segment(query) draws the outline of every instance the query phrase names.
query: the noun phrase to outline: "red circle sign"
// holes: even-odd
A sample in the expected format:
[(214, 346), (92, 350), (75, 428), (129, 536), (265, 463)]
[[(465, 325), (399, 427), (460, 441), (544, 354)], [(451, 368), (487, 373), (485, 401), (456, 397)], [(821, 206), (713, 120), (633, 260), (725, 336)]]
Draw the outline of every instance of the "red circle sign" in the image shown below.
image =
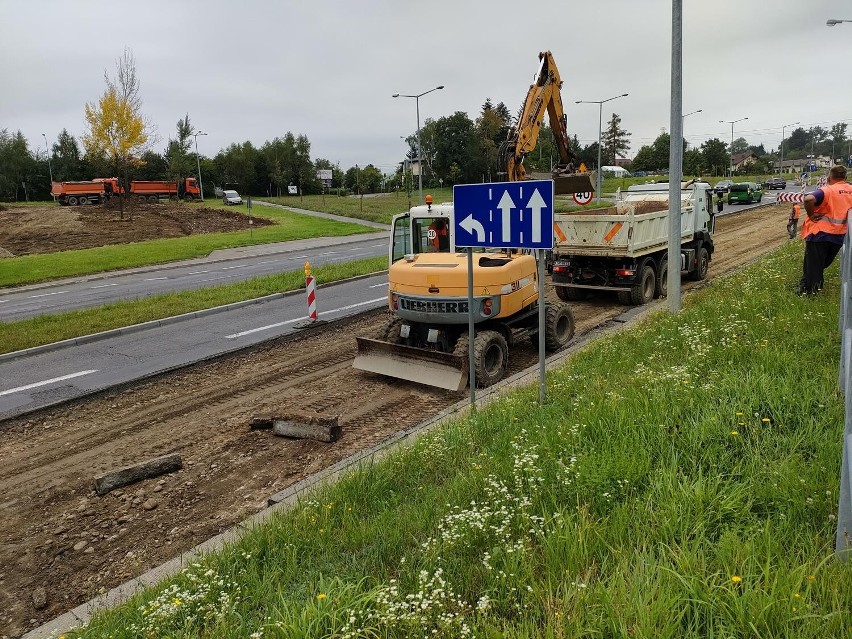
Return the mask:
[(591, 202), (593, 196), (593, 192), (583, 192), (581, 193), (574, 193), (573, 196), (574, 201), (579, 205), (585, 205)]

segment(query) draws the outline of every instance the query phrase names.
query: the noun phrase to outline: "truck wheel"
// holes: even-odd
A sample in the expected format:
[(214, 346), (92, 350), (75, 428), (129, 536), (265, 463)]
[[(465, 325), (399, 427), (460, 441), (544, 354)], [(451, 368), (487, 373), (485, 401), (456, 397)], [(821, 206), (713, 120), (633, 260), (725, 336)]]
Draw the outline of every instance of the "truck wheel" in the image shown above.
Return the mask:
[(148, 201), (152, 203), (157, 203), (159, 199), (157, 195), (149, 195), (148, 197)]
[(588, 290), (570, 287), (555, 287), (557, 296), (561, 301), (578, 301), (585, 300), (588, 295)]
[(668, 275), (668, 261), (665, 257), (661, 262), (656, 276), (655, 285), (655, 291), (654, 298), (667, 297)]
[(496, 331), (485, 330), (476, 334), (474, 341), (474, 361), (477, 386), (482, 387), (491, 386), (503, 378), (507, 369), (508, 359), (508, 345), (502, 334)]
[(629, 293), (630, 297), (630, 304), (637, 306), (645, 304), (649, 302), (653, 299), (656, 286), (655, 274), (652, 266), (646, 263), (642, 268), (639, 283), (631, 288)]
[(379, 334), (379, 339), (392, 344), (398, 344), (402, 343), (402, 339), (400, 336), (400, 331), (402, 324), (402, 320), (399, 318), (390, 318)]
[(70, 205), (77, 205), (78, 201), (77, 197), (75, 196), (69, 196), (67, 199), (67, 203)]
[(705, 279), (707, 275), (709, 267), (709, 254), (706, 248), (702, 246), (698, 251), (696, 255), (694, 270), (689, 274), (689, 278), (694, 281), (700, 281)]
[(194, 196), (192, 194), (188, 193), (184, 195), (184, 201), (188, 202), (192, 202), (194, 200)]
[(137, 201), (141, 203), (147, 202), (146, 201), (146, 196), (144, 195), (138, 195), (137, 197)]
[(564, 304), (554, 304), (552, 303), (546, 306), (545, 313), (545, 347), (547, 351), (551, 352), (559, 350), (567, 344), (574, 336), (575, 323), (573, 313), (568, 305)]

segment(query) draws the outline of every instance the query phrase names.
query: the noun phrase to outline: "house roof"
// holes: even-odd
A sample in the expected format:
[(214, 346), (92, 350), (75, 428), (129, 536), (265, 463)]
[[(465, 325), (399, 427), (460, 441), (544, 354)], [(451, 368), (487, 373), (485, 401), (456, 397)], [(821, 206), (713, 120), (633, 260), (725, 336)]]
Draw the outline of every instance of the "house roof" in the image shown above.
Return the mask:
[(751, 158), (758, 159), (758, 156), (754, 152), (750, 151), (749, 152), (745, 152), (734, 154), (732, 160), (733, 164), (739, 164), (746, 160)]

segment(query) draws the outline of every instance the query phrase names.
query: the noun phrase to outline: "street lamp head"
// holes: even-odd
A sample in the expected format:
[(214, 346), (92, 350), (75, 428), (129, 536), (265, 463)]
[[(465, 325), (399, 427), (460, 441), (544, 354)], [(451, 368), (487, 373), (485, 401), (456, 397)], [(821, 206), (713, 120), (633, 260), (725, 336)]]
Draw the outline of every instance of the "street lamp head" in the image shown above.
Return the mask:
[(841, 20), (831, 19), (830, 19), (826, 21), (826, 25), (829, 26), (834, 26), (839, 23), (841, 22)]
[(400, 97), (400, 94), (398, 93), (396, 93), (391, 96), (394, 98)]
[(435, 87), (439, 90), (441, 90), (445, 88), (444, 85), (439, 85), (441, 86)]
[(626, 97), (630, 94), (626, 93), (624, 94), (623, 94), (619, 97)]

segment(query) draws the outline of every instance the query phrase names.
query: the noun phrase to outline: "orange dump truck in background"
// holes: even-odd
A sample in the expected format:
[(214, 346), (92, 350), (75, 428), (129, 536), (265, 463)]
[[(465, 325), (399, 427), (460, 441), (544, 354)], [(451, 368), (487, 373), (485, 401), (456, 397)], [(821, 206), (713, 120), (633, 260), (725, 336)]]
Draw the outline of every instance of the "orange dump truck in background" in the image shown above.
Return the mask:
[(117, 178), (99, 178), (89, 181), (59, 182), (52, 182), (51, 193), (61, 205), (78, 205), (90, 203), (97, 204), (107, 201), (111, 197), (121, 192)]
[(200, 197), (200, 191), (195, 178), (187, 178), (180, 182), (176, 181), (131, 181), (130, 190), (131, 195), (141, 201), (148, 201), (155, 202), (161, 199), (176, 199), (181, 198), (188, 201), (192, 201), (196, 198)]

